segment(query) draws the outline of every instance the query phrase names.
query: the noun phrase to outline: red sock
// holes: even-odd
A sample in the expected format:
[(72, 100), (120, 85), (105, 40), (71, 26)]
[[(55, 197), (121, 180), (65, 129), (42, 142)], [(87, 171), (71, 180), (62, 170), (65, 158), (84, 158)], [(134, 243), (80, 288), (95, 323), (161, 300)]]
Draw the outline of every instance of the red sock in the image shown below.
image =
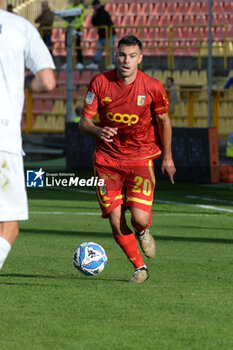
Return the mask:
[(135, 268), (143, 267), (144, 263), (138, 248), (137, 241), (134, 234), (132, 233), (129, 234), (125, 235), (114, 235), (114, 238), (115, 240), (125, 253), (128, 258)]
[(150, 221), (148, 225), (145, 227), (143, 227), (139, 225), (134, 223), (132, 219), (131, 222), (131, 223), (134, 229), (135, 230), (137, 231), (135, 232), (139, 234), (148, 228), (150, 227), (152, 221), (152, 217), (150, 217)]

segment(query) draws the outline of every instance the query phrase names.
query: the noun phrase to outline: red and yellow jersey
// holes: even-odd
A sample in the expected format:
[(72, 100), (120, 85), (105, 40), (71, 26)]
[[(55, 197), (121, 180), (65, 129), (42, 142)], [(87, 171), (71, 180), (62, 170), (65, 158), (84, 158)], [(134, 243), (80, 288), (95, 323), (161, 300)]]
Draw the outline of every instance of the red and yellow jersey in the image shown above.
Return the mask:
[(83, 110), (83, 116), (92, 119), (98, 111), (100, 121), (99, 126), (102, 127), (106, 126), (119, 128), (117, 134), (110, 143), (97, 139), (96, 152), (97, 157), (100, 156), (128, 160), (128, 161), (148, 159), (153, 159), (157, 157), (161, 154), (161, 146), (156, 125), (156, 115), (168, 112), (169, 104), (165, 91), (161, 83), (157, 80), (147, 75), (140, 71), (138, 71), (136, 79), (131, 84), (126, 86), (117, 76), (116, 69), (105, 73), (96, 75), (90, 83), (85, 99)]

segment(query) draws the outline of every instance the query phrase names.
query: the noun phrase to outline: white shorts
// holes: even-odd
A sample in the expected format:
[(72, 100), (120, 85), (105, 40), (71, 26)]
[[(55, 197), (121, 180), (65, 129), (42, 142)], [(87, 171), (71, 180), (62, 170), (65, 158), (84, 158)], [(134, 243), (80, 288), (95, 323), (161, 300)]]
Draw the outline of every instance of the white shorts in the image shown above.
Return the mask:
[(28, 210), (27, 197), (25, 185), (25, 178), (24, 173), (23, 160), (22, 156), (17, 155), (2, 151), (0, 151), (0, 222), (15, 221), (28, 220)]

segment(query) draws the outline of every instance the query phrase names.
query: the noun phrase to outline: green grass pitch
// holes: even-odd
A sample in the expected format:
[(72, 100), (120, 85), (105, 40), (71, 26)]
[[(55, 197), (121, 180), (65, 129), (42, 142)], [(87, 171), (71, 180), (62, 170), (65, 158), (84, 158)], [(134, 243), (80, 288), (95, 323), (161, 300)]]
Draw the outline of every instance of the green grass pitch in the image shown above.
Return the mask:
[[(160, 181), (156, 190), (151, 230), (157, 241), (157, 254), (154, 260), (145, 259), (151, 276), (147, 283), (136, 285), (126, 283), (133, 276), (133, 268), (113, 239), (109, 227), (108, 221), (101, 218), (95, 194), (76, 191), (60, 190), (35, 189), (28, 191), (29, 199), (30, 221), (20, 223), (21, 232), (0, 274), (0, 350), (90, 350), (94, 349), (109, 350), (186, 350), (233, 349), (233, 188), (229, 185), (215, 185), (203, 186), (177, 183), (173, 186), (165, 181)], [(86, 240), (97, 242), (105, 248), (109, 260), (104, 271), (98, 276), (90, 277), (83, 275), (74, 268), (72, 261), (73, 252), (78, 245)]]

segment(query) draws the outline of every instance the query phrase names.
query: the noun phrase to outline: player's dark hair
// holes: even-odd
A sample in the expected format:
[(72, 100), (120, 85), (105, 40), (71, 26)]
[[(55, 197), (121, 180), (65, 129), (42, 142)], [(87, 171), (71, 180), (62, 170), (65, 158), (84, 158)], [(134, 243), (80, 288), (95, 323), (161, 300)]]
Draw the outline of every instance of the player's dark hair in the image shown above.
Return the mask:
[(167, 79), (170, 79), (172, 83), (173, 85), (174, 83), (174, 79), (172, 77), (168, 76)]
[(7, 7), (7, 11), (10, 11), (8, 12), (13, 11), (13, 5), (12, 4), (8, 4)]
[(128, 36), (126, 36), (119, 40), (117, 48), (119, 49), (119, 47), (123, 45), (128, 46), (133, 46), (137, 45), (139, 48), (141, 52), (142, 48), (142, 44), (140, 40), (136, 37), (132, 35)]
[(92, 2), (92, 6), (99, 5), (100, 3), (100, 1), (98, 0), (93, 0)]

